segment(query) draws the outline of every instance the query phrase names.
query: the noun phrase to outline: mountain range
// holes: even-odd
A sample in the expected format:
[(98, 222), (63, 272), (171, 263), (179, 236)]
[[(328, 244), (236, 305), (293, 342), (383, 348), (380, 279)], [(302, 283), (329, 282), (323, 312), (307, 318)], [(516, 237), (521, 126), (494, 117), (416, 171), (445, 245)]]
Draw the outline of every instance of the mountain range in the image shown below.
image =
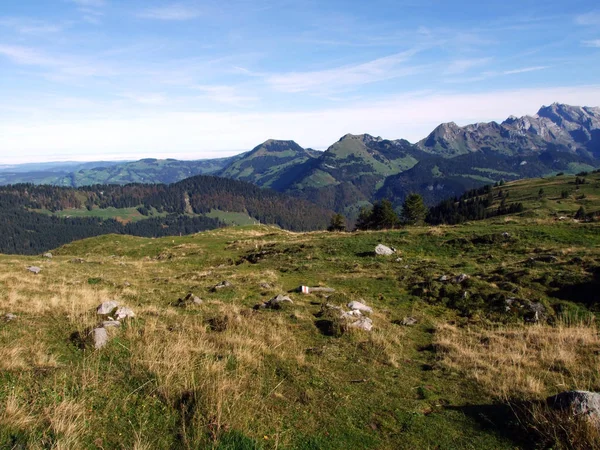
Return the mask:
[(461, 127), (452, 122), (439, 125), (424, 139), (414, 144), (402, 139), (390, 140), (365, 134), (357, 135), (347, 134), (323, 152), (303, 148), (292, 140), (268, 140), (250, 151), (230, 158), (194, 161), (144, 159), (136, 162), (116, 163), (101, 163), (96, 167), (85, 166), (76, 170), (23, 172), (0, 168), (0, 184), (21, 182), (44, 183), (65, 186), (80, 186), (96, 184), (159, 183), (172, 183), (194, 175), (209, 174), (248, 182), (292, 195), (353, 217), (360, 208), (382, 198), (391, 198), (397, 207), (409, 192), (419, 192), (429, 205), (449, 196), (459, 195), (466, 190), (501, 180), (537, 177), (559, 172), (575, 173), (600, 166), (600, 108), (572, 106), (556, 103), (541, 108), (536, 115), (517, 118), (512, 116), (502, 122), (477, 123)]

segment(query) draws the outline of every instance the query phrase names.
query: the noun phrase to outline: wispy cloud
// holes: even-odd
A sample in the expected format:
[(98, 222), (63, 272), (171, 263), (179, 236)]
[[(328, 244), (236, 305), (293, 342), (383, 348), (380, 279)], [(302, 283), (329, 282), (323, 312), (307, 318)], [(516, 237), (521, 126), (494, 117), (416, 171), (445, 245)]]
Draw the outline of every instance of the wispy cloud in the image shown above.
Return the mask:
[(591, 40), (583, 41), (582, 44), (587, 47), (600, 48), (600, 39), (594, 39), (596, 40)]
[(35, 50), (30, 48), (18, 46), (4, 45), (0, 44), (0, 55), (1, 55), (10, 59), (17, 64), (41, 66), (54, 66), (58, 65), (58, 61)]
[(51, 34), (60, 32), (66, 27), (62, 24), (55, 24), (33, 19), (11, 17), (7, 18), (0, 18), (0, 27), (8, 27), (20, 34), (33, 35)]
[(576, 16), (575, 21), (576, 24), (586, 26), (593, 26), (600, 25), (600, 12), (596, 11), (587, 13)]
[(536, 71), (548, 69), (551, 66), (533, 66), (531, 67), (527, 67), (509, 70), (506, 70), (501, 73), (504, 75), (509, 75), (518, 74)]
[(107, 1), (103, 0), (70, 0), (71, 2), (76, 4), (80, 6), (80, 7), (93, 8), (100, 8), (105, 6)]
[(85, 21), (96, 25), (100, 23), (101, 19), (104, 14), (103, 9), (108, 4), (107, 0), (68, 0), (73, 4), (77, 5), (79, 11), (82, 15)]
[(139, 13), (138, 16), (143, 18), (170, 21), (182, 21), (194, 19), (201, 15), (201, 11), (195, 8), (180, 4), (173, 4), (165, 6), (147, 9)]
[(351, 65), (319, 71), (301, 72), (294, 72), (267, 76), (266, 82), (276, 90), (291, 93), (296, 93), (312, 91), (322, 92), (333, 92), (371, 83), (392, 79), (417, 73), (421, 68), (404, 65), (415, 53), (415, 49), (366, 62), (358, 65)]
[(462, 59), (453, 61), (445, 68), (444, 73), (446, 75), (455, 75), (464, 73), (468, 71), (473, 68), (484, 65), (490, 62), (493, 59), (488, 57), (489, 58), (466, 59)]

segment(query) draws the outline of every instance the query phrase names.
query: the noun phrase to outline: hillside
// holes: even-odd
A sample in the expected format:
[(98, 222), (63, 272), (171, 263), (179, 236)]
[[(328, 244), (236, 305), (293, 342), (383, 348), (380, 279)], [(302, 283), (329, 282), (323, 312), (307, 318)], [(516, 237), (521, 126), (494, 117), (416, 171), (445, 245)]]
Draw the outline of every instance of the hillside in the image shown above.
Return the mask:
[[(8, 315), (0, 325), (0, 406), (0, 447), (94, 448), (365, 449), (462, 448), (492, 449), (539, 448), (594, 448), (594, 437), (581, 420), (566, 419), (547, 409), (544, 398), (572, 388), (598, 390), (598, 330), (593, 318), (600, 301), (600, 224), (558, 221), (550, 217), (500, 217), (452, 227), (414, 227), (393, 231), (349, 233), (292, 233), (266, 226), (219, 229), (189, 236), (154, 239), (109, 235), (78, 241), (53, 251), (53, 257), (0, 256), (0, 312)], [(103, 322), (95, 308), (109, 299), (131, 308), (135, 316), (108, 330), (109, 343), (97, 351), (90, 344), (89, 331)], [(372, 331), (351, 328), (328, 304), (345, 309), (351, 300), (371, 306)], [(290, 297), (293, 303), (282, 303), (280, 309), (252, 308), (280, 294)], [(335, 293), (298, 294), (299, 285), (330, 287)], [(397, 254), (386, 257), (373, 254), (379, 243), (397, 248)], [(525, 191), (518, 182), (505, 185), (512, 198)], [(554, 178), (542, 181), (552, 203)], [(571, 196), (560, 207), (576, 210)], [(26, 267), (38, 266), (42, 271), (36, 276)]]
[(101, 185), (76, 189), (50, 186), (19, 185), (0, 187), (0, 211), (5, 219), (0, 224), (0, 251), (4, 253), (38, 253), (76, 239), (111, 233), (130, 234), (151, 237), (185, 234), (218, 227), (228, 223), (265, 223), (296, 231), (322, 229), (326, 228), (333, 213), (310, 203), (244, 182), (209, 176), (196, 176), (171, 185), (157, 184)]

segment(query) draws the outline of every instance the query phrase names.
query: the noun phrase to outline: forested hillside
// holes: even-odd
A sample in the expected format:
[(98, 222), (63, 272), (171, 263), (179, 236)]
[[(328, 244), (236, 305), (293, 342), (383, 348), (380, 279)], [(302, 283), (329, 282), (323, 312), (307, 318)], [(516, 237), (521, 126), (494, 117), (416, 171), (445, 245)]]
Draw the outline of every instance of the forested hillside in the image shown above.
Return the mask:
[[(24, 184), (0, 187), (0, 209), (3, 219), (0, 223), (0, 253), (37, 253), (77, 239), (109, 233), (129, 234), (147, 237), (186, 234), (217, 227), (223, 225), (222, 221), (205, 216), (214, 211), (243, 213), (261, 223), (272, 224), (294, 231), (325, 229), (333, 213), (308, 202), (243, 182), (210, 176), (197, 176), (172, 185), (159, 184), (101, 185), (76, 189), (51, 186), (39, 186)], [(107, 208), (125, 209), (134, 207), (145, 219), (134, 222), (99, 218)], [(86, 209), (92, 217), (81, 218), (52, 216), (53, 212), (78, 212)]]

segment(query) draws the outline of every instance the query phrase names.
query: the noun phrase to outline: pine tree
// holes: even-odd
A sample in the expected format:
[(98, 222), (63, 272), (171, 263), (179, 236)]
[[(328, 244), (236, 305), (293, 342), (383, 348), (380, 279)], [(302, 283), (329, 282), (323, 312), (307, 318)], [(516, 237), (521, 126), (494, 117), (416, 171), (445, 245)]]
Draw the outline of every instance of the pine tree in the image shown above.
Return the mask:
[(405, 200), (403, 204), (403, 218), (406, 223), (412, 225), (419, 225), (423, 223), (428, 213), (428, 209), (425, 205), (422, 197), (418, 194), (413, 193), (408, 196)]
[(341, 214), (335, 214), (332, 218), (330, 224), (328, 228), (328, 231), (332, 232), (337, 231), (346, 231), (346, 221), (345, 217)]
[(371, 219), (372, 227), (376, 229), (391, 229), (399, 226), (400, 220), (393, 208), (392, 204), (388, 199), (384, 199), (375, 203), (371, 215)]

